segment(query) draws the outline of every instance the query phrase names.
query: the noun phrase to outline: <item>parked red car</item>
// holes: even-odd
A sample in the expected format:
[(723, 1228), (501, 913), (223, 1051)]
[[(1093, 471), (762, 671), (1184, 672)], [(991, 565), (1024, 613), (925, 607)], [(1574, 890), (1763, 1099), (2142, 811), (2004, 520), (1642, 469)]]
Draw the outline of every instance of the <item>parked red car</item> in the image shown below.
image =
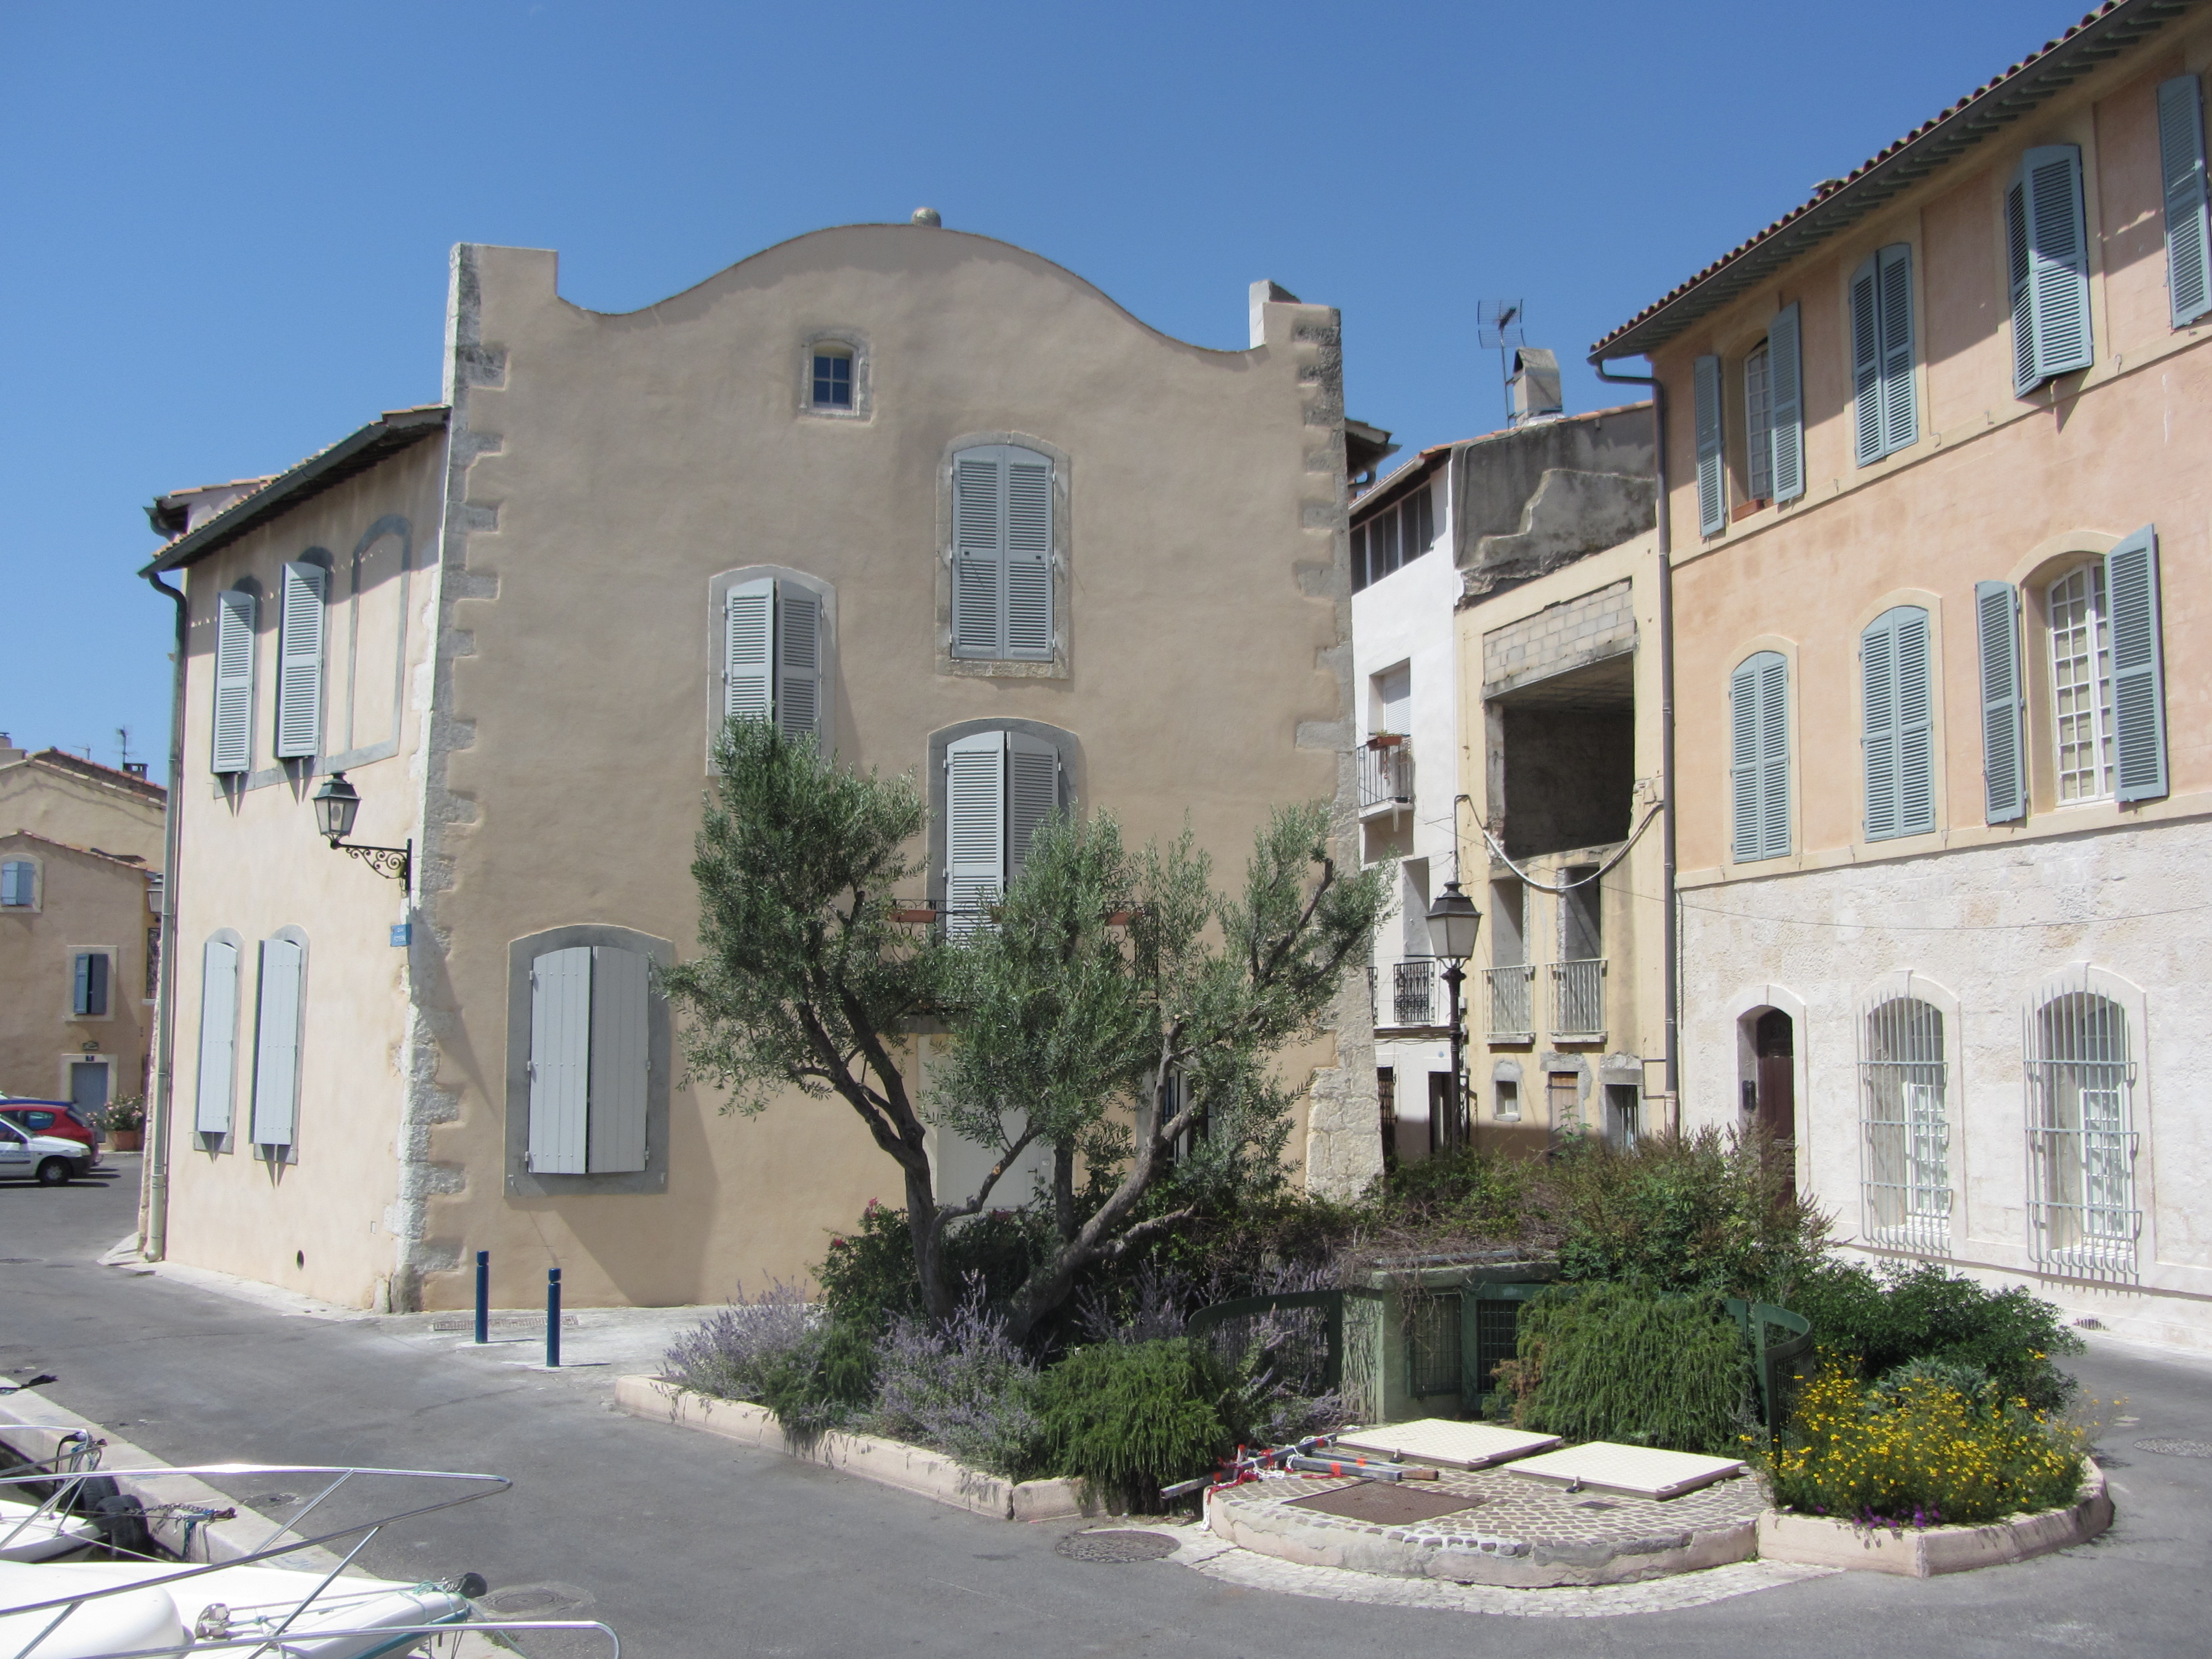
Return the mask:
[(0, 1115), (27, 1133), (81, 1142), (91, 1151), (90, 1163), (97, 1163), (103, 1138), (100, 1130), (85, 1120), (79, 1109), (70, 1102), (0, 1097)]

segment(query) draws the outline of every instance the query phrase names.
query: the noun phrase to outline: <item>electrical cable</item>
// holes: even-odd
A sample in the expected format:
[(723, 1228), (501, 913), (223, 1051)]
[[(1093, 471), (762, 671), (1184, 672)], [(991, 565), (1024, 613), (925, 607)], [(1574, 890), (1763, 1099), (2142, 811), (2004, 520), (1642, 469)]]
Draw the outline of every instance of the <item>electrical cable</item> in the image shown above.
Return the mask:
[[(1654, 803), (1647, 810), (1644, 817), (1606, 861), (1595, 868), (1588, 876), (1557, 886), (1538, 880), (1511, 859), (1479, 817), (1476, 824), (1497, 859), (1507, 866), (1527, 886), (1557, 896), (1597, 880), (1624, 860), (1643, 832), (1662, 810), (1662, 803)], [(1472, 805), (1471, 796), (1460, 794), (1455, 799), (1455, 817), (1459, 803)]]

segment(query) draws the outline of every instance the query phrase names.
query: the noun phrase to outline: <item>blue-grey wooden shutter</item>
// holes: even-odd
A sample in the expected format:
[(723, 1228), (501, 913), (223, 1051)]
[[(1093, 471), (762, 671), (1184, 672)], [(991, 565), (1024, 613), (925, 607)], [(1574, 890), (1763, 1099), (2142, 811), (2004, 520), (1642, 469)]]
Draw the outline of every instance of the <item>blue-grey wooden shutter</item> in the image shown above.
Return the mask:
[(588, 1081), (587, 1169), (592, 1173), (639, 1171), (647, 1168), (647, 1111), (648, 1074), (648, 966), (645, 955), (617, 947), (599, 946), (591, 949)]
[(2162, 673), (2162, 629), (2155, 527), (2147, 526), (2124, 540), (2106, 556), (2106, 588), (2109, 617), (2117, 799), (2123, 803), (2162, 797), (2169, 792)]
[(232, 1125), (240, 952), (234, 945), (221, 940), (209, 940), (204, 950), (195, 1121), (195, 1132), (207, 1135), (228, 1135)]
[(1758, 675), (1760, 658), (1755, 657), (1737, 666), (1732, 676), (1730, 691), (1732, 752), (1732, 858), (1737, 862), (1751, 861), (1762, 857), (1759, 805), (1760, 771), (1759, 763)]
[(1016, 659), (1049, 660), (1053, 655), (1052, 526), (1053, 466), (1048, 456), (1016, 447), (1008, 451), (1006, 464), (1006, 655)]
[(1899, 244), (1882, 248), (1878, 254), (1882, 453), (1887, 453), (1911, 445), (1917, 438), (1917, 386), (1913, 372), (1915, 332), (1909, 245)]
[(592, 948), (578, 945), (541, 954), (532, 962), (532, 1025), (529, 1075), (528, 1168), (535, 1173), (581, 1174), (587, 1172), (587, 1137), (592, 1025)]
[(1975, 591), (1984, 762), (1985, 821), (1991, 824), (2020, 821), (2026, 817), (2027, 800), (2023, 698), (2021, 686), (2018, 596), (2012, 584), (1995, 580), (1978, 582)]
[(1697, 492), (1700, 534), (1710, 536), (1719, 532), (1726, 522), (1726, 495), (1723, 459), (1721, 365), (1717, 356), (1698, 356), (1693, 366), (1693, 408), (1697, 467)]
[(32, 908), (35, 902), (35, 866), (28, 860), (10, 860), (0, 866), (0, 908)]
[(1731, 728), (1732, 857), (1739, 863), (1786, 855), (1790, 850), (1790, 799), (1787, 660), (1778, 653), (1762, 652), (1745, 660), (1731, 675)]
[(2172, 326), (2185, 327), (2212, 307), (2212, 225), (2208, 225), (2206, 161), (2200, 80), (2193, 74), (2166, 80), (2158, 88), (2158, 112)]
[(1038, 828), (1060, 810), (1060, 762), (1057, 750), (1047, 741), (1019, 732), (1007, 732), (1007, 877), (1010, 881), (1019, 875), (1025, 866), (1030, 841)]
[(771, 717), (773, 704), (773, 609), (776, 583), (771, 579), (764, 579), (732, 586), (726, 594), (724, 628), (725, 717), (766, 720)]
[(107, 957), (101, 952), (80, 952), (75, 956), (72, 1002), (73, 1013), (81, 1017), (104, 1017), (107, 1012)]
[(952, 549), (953, 653), (956, 657), (992, 659), (1006, 655), (1006, 558), (1004, 533), (1005, 468), (1000, 448), (989, 447), (961, 452), (954, 457), (952, 486), (953, 545)]
[(1802, 375), (1802, 331), (1800, 307), (1795, 301), (1778, 313), (1770, 325), (1768, 340), (1773, 498), (1778, 502), (1800, 498), (1805, 490)]
[(282, 758), (313, 757), (319, 747), (323, 677), (325, 572), (316, 565), (289, 562), (283, 566), (279, 648), (276, 756)]
[(255, 657), (256, 597), (251, 592), (232, 589), (218, 595), (211, 755), (211, 770), (217, 774), (243, 773), (250, 769), (252, 688)]
[(823, 673), (823, 605), (818, 595), (792, 581), (775, 582), (775, 719), (786, 736), (811, 738), (825, 750), (830, 745)]
[(985, 920), (1004, 889), (1006, 878), (1006, 733), (994, 729), (956, 739), (948, 745), (946, 758), (946, 901), (948, 929), (964, 933)]
[(299, 1085), (299, 1056), (304, 952), (295, 941), (271, 938), (260, 944), (256, 1034), (256, 1063), (252, 1109), (252, 1142), (258, 1146), (288, 1147), (295, 1143)]
[(1862, 466), (1881, 456), (1883, 434), (1877, 257), (1870, 255), (1854, 272), (1850, 287), (1852, 344), (1855, 459)]
[(1934, 829), (1932, 696), (1927, 612), (1914, 607), (1899, 607), (1886, 613), (1868, 629), (1862, 640), (1866, 804), (1865, 836), (1870, 841), (1923, 832)]
[(2093, 361), (2086, 233), (2078, 146), (2057, 144), (2027, 150), (2007, 191), (2006, 216), (2013, 318), (2015, 395), (2024, 395), (2055, 375), (2088, 367)]

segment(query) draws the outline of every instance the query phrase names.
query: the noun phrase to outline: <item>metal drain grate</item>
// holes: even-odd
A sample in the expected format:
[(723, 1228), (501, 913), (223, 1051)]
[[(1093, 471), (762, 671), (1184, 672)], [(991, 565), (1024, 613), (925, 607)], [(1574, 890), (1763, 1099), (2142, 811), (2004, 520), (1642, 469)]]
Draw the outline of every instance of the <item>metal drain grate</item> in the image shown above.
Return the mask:
[(2212, 1457), (2212, 1443), (2191, 1439), (2164, 1438), (2139, 1439), (2133, 1443), (2136, 1449), (2166, 1455), (2202, 1458)]
[(1063, 1537), (1056, 1547), (1056, 1553), (1064, 1558), (1085, 1561), (1121, 1563), (1160, 1559), (1173, 1554), (1178, 1547), (1176, 1540), (1158, 1533), (1139, 1530), (1109, 1529), (1079, 1532)]

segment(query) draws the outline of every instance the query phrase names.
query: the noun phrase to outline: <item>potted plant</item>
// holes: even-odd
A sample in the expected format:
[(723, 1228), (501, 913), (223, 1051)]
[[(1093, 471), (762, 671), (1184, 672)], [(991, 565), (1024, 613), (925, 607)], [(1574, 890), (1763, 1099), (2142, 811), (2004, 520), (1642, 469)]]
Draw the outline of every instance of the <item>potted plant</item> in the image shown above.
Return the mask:
[(95, 1125), (107, 1134), (111, 1149), (118, 1152), (139, 1151), (143, 1146), (144, 1100), (143, 1096), (119, 1096), (94, 1114)]

